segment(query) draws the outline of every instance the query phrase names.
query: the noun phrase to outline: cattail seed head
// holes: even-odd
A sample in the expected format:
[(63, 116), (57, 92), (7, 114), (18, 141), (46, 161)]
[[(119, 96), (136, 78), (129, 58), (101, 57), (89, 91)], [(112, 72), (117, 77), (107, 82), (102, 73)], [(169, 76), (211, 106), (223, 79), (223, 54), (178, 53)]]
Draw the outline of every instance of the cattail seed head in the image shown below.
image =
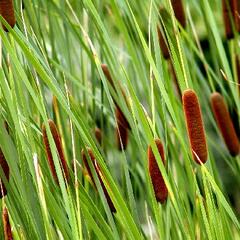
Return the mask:
[(171, 2), (175, 16), (176, 18), (182, 26), (182, 27), (186, 27), (186, 20), (184, 8), (182, 0), (171, 0)]
[(196, 94), (192, 89), (188, 89), (184, 91), (182, 99), (183, 102), (183, 106), (185, 117), (188, 133), (188, 135), (191, 147), (194, 160), (199, 164), (201, 163), (205, 163), (207, 160), (208, 155), (207, 151), (207, 147), (205, 133), (202, 117), (201, 111), (198, 99)]
[[(227, 39), (230, 39), (234, 37), (234, 36), (233, 25), (238, 33), (240, 30), (240, 3), (238, 0), (222, 0), (222, 5), (223, 17), (225, 28), (225, 32)], [(231, 17), (233, 21), (233, 24), (232, 26)], [(229, 5), (229, 9), (228, 7), (227, 2), (228, 1)]]
[(94, 131), (95, 135), (96, 138), (99, 144), (102, 144), (102, 132), (100, 128), (96, 127)]
[[(112, 213), (113, 212), (116, 212), (116, 210), (113, 203), (111, 199), (103, 182), (102, 177), (103, 177), (100, 169), (97, 163), (94, 155), (91, 149), (89, 148), (87, 148), (87, 151), (91, 161), (92, 161), (94, 168), (97, 174), (97, 176), (99, 180), (103, 191), (110, 209)], [(84, 148), (81, 153), (82, 155), (83, 162), (93, 183), (96, 189), (96, 184), (93, 177), (90, 167), (88, 163), (86, 153), (85, 155)]]
[(236, 156), (239, 154), (240, 148), (239, 141), (232, 122), (228, 109), (223, 97), (220, 93), (216, 92), (211, 95), (211, 106), (218, 126), (226, 145), (229, 151), (232, 156)]
[(161, 31), (159, 25), (157, 28), (158, 37), (159, 45), (161, 49), (161, 51), (163, 55), (163, 56), (165, 59), (169, 59), (170, 57), (170, 55), (167, 43)]
[[(66, 160), (64, 154), (62, 145), (61, 138), (59, 134), (56, 126), (54, 122), (50, 119), (48, 122), (50, 129), (52, 135), (56, 146), (61, 163), (61, 166), (64, 173), (64, 177), (66, 178), (67, 182), (69, 182), (69, 173)], [(53, 158), (51, 151), (50, 146), (47, 135), (46, 127), (43, 123), (42, 128), (43, 140), (47, 156), (50, 169), (54, 179), (57, 184), (59, 184), (56, 171), (55, 168)]]
[(4, 207), (2, 215), (3, 226), (4, 230), (4, 239), (7, 240), (13, 240), (12, 232), (11, 230), (11, 226), (9, 220), (8, 211), (6, 207)]
[[(14, 9), (13, 0), (1, 0), (0, 3), (0, 13), (5, 20), (7, 21), (9, 25), (13, 28), (16, 22), (14, 11)], [(8, 31), (6, 27), (4, 25), (3, 28), (6, 31)]]
[[(10, 176), (10, 172), (8, 164), (2, 151), (0, 147), (0, 167), (2, 168), (3, 172), (4, 173), (7, 180), (9, 181)], [(7, 194), (7, 191), (5, 186), (2, 180), (1, 179), (0, 192), (0, 198), (1, 198)], [(9, 134), (9, 127), (6, 121), (4, 121), (4, 124), (5, 128)]]
[(128, 141), (128, 123), (125, 117), (120, 108), (116, 107), (115, 111), (115, 115), (117, 120), (116, 134), (118, 149), (121, 150), (123, 149), (124, 151), (127, 147)]
[[(157, 162), (151, 147), (149, 144), (148, 149), (148, 166), (151, 179), (153, 187), (155, 194), (156, 200), (161, 203), (164, 203), (168, 196), (168, 191), (161, 173)], [(155, 139), (155, 143), (157, 146), (158, 151), (161, 157), (161, 159), (164, 165), (165, 165), (164, 149), (160, 139)]]

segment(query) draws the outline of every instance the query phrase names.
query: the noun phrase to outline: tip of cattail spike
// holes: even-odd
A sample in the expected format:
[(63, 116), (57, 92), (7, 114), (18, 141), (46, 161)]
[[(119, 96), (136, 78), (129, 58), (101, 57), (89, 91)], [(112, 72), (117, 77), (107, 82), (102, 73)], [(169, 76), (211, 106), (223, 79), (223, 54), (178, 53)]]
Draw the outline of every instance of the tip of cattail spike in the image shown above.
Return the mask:
[(222, 5), (223, 17), (225, 28), (225, 34), (228, 40), (234, 38), (234, 27), (238, 33), (240, 30), (240, 4), (238, 0), (222, 0)]
[(105, 64), (101, 64), (101, 67), (104, 74), (106, 78), (110, 84), (114, 89), (115, 90), (116, 90), (114, 84), (113, 80), (110, 73), (107, 65)]
[(185, 12), (182, 0), (171, 0), (171, 2), (175, 16), (176, 18), (182, 26), (184, 29), (186, 26), (186, 21)]
[(232, 156), (236, 156), (239, 154), (240, 148), (239, 141), (235, 130), (226, 104), (223, 97), (220, 93), (216, 92), (211, 95), (211, 106), (219, 129), (221, 133), (225, 143), (229, 151)]
[(102, 132), (100, 128), (96, 127), (94, 131), (95, 136), (97, 140), (100, 145), (102, 144)]
[[(16, 22), (14, 11), (14, 7), (13, 0), (1, 0), (0, 3), (0, 13), (2, 16), (12, 28), (13, 28)], [(8, 30), (3, 24), (3, 30), (7, 32)]]
[(192, 89), (188, 89), (183, 92), (182, 100), (183, 102), (183, 109), (184, 111), (188, 135), (194, 160), (199, 164), (204, 163), (207, 161), (208, 154), (204, 127), (202, 117), (201, 111), (197, 95), (196, 94)]
[[(69, 173), (67, 163), (65, 158), (63, 149), (60, 135), (59, 134), (56, 126), (54, 122), (50, 119), (49, 118), (48, 122), (50, 129), (52, 135), (55, 143), (59, 158), (60, 158), (62, 170), (63, 170), (64, 176), (66, 179), (68, 183), (69, 181)], [(50, 169), (53, 177), (56, 183), (59, 184), (56, 171), (55, 168), (53, 158), (51, 151), (50, 145), (48, 139), (46, 128), (46, 127), (43, 123), (42, 128), (43, 140), (47, 156)]]
[(116, 133), (118, 149), (121, 150), (125, 150), (127, 148), (128, 140), (128, 133), (129, 127), (128, 122), (125, 117), (120, 108), (116, 107), (115, 114), (117, 122)]
[[(111, 199), (103, 182), (102, 177), (103, 177), (100, 169), (97, 163), (94, 155), (91, 149), (89, 148), (87, 148), (87, 152), (89, 156), (91, 161), (92, 161), (94, 168), (97, 174), (97, 176), (99, 180), (103, 191), (110, 209), (113, 214), (114, 212), (115, 214), (116, 210), (113, 203)], [(93, 183), (96, 189), (96, 184), (93, 177), (90, 167), (88, 163), (86, 154), (85, 153), (84, 148), (81, 153), (82, 155), (83, 162)]]
[[(164, 203), (166, 200), (168, 196), (168, 190), (165, 183), (157, 163), (156, 159), (152, 150), (151, 146), (149, 144), (148, 149), (148, 164), (149, 172), (151, 179), (155, 195), (157, 201), (161, 203)], [(160, 139), (155, 139), (155, 143), (157, 147), (159, 153), (161, 157), (161, 159), (164, 165), (165, 165), (164, 149)]]
[(9, 219), (8, 211), (6, 207), (5, 206), (2, 213), (2, 217), (4, 232), (4, 239), (7, 240), (13, 240), (12, 231), (11, 232), (11, 227)]
[(159, 26), (157, 28), (158, 37), (159, 45), (161, 49), (161, 51), (163, 55), (163, 56), (165, 59), (169, 59), (170, 57), (170, 55), (167, 43), (163, 35)]

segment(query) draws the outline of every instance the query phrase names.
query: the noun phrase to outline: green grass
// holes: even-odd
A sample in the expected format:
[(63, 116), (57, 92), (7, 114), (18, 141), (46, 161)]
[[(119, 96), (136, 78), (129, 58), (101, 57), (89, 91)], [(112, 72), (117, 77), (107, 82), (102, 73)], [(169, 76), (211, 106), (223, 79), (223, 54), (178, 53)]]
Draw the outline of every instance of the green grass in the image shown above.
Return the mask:
[[(14, 239), (190, 239), (240, 239), (240, 212), (239, 207), (240, 157), (231, 157), (220, 135), (210, 107), (210, 94), (214, 91), (220, 91), (226, 100), (230, 110), (236, 110), (239, 126), (240, 104), (236, 68), (234, 60), (238, 53), (239, 37), (236, 32), (235, 40), (225, 40), (220, 0), (184, 1), (187, 22), (187, 26), (184, 30), (175, 19), (170, 0), (161, 1), (153, 0), (132, 1), (124, 0), (54, 0), (24, 0), (24, 10), (21, 9), (21, 0), (14, 1), (17, 24), (12, 30), (1, 16), (1, 21), (9, 28), (9, 34), (0, 29), (1, 46), (0, 89), (0, 146), (10, 167), (10, 180), (8, 184), (0, 168), (0, 175), (9, 192), (0, 202), (2, 208), (7, 205)], [(171, 57), (181, 91), (191, 87), (198, 94), (205, 126), (209, 153), (206, 165), (197, 165), (193, 160), (187, 134), (181, 100), (178, 96), (168, 69), (168, 63), (163, 57), (158, 43), (157, 26), (161, 23), (166, 33), (166, 38), (169, 42)], [(61, 135), (64, 149), (70, 171), (71, 181), (66, 186), (53, 138), (48, 126), (47, 131), (59, 182), (57, 186), (50, 172), (42, 138), (41, 127), (50, 117), (57, 125)], [(152, 147), (169, 193), (167, 202), (162, 205), (156, 202), (148, 170), (147, 153), (148, 144)], [(109, 208), (99, 180), (92, 164), (90, 166), (97, 186), (97, 192), (82, 171), (81, 149), (91, 148), (101, 169), (104, 183), (116, 209), (116, 213), (112, 214)], [(131, 125), (129, 133), (129, 143), (126, 151), (118, 151), (115, 133), (116, 122), (114, 100), (118, 104)], [(165, 169), (153, 140), (158, 137), (163, 142), (167, 164)], [(116, 93), (109, 84), (101, 68), (102, 63), (107, 64), (117, 89)], [(103, 141), (100, 146), (94, 135), (94, 130), (97, 125), (102, 130)], [(159, 4), (164, 5), (168, 12), (165, 17), (158, 14)], [(125, 90), (129, 105), (125, 102), (120, 86)], [(10, 134), (4, 129), (4, 120), (9, 124)], [(53, 107), (52, 102), (53, 95), (57, 100), (57, 106)], [(4, 239), (2, 223), (0, 229), (0, 239)], [(208, 48), (199, 44), (203, 41), (207, 42)]]

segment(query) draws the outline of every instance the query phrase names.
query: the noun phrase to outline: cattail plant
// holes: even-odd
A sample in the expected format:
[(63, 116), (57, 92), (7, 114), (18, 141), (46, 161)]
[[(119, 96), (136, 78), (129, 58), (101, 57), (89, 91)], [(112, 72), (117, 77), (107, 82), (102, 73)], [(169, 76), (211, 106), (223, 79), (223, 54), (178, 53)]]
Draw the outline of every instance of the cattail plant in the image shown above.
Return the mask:
[(4, 232), (4, 240), (13, 240), (13, 237), (11, 229), (11, 224), (10, 226), (8, 211), (6, 207), (5, 206), (2, 213), (2, 217)]
[(115, 114), (117, 121), (116, 133), (118, 149), (121, 150), (121, 149), (125, 150), (127, 148), (128, 138), (128, 123), (125, 118), (121, 110), (120, 110), (117, 106), (115, 110)]
[[(50, 119), (49, 118), (48, 122), (50, 129), (52, 135), (55, 143), (59, 158), (60, 158), (62, 170), (63, 170), (64, 176), (66, 179), (68, 183), (69, 181), (69, 173), (66, 160), (65, 158), (63, 149), (60, 135), (54, 122)], [(46, 129), (46, 127), (43, 123), (42, 128), (43, 140), (47, 156), (50, 169), (53, 177), (56, 183), (59, 184), (56, 171), (55, 168), (53, 158), (51, 151), (49, 142)]]
[(239, 56), (236, 56), (235, 59), (236, 66), (237, 80), (239, 93), (240, 96), (240, 63)]
[(235, 130), (232, 121), (226, 104), (223, 97), (220, 93), (216, 92), (211, 95), (211, 104), (214, 115), (218, 126), (226, 145), (229, 151), (232, 156), (236, 156), (239, 154), (240, 148), (239, 141)]
[[(14, 9), (13, 0), (0, 0), (0, 12), (2, 16), (12, 28), (13, 28), (16, 22), (14, 11)], [(3, 28), (5, 31), (9, 31), (8, 30), (3, 24)]]
[[(9, 181), (10, 176), (10, 172), (8, 164), (2, 151), (0, 147), (0, 167), (1, 167), (4, 174), (7, 180)], [(7, 190), (2, 180), (0, 179), (1, 180), (0, 191), (0, 198), (1, 198), (7, 194)], [(9, 127), (6, 121), (4, 121), (4, 124), (5, 128), (9, 134)]]
[(95, 137), (100, 145), (102, 144), (102, 132), (100, 128), (96, 127), (94, 131)]
[(163, 53), (163, 57), (166, 59), (169, 59), (170, 57), (169, 48), (168, 50), (168, 45), (161, 31), (160, 26), (158, 26), (157, 29), (158, 37), (159, 45), (161, 49), (162, 55)]
[(182, 99), (183, 103), (183, 106), (188, 133), (188, 135), (189, 139), (194, 160), (199, 164), (201, 163), (205, 163), (207, 160), (207, 156), (208, 156), (206, 140), (204, 127), (202, 117), (201, 111), (197, 95), (196, 94), (192, 89), (188, 89), (184, 91)]
[(182, 0), (171, 0), (171, 2), (175, 16), (176, 18), (182, 26), (182, 27), (186, 27), (186, 20), (184, 8)]
[[(93, 164), (95, 170), (97, 174), (97, 176), (99, 180), (105, 196), (108, 204), (111, 211), (112, 212), (116, 212), (116, 210), (113, 203), (111, 199), (103, 182), (102, 177), (103, 177), (100, 169), (97, 163), (94, 155), (91, 149), (89, 148), (87, 148), (88, 155)], [(83, 149), (81, 153), (82, 155), (83, 162), (92, 181), (95, 187), (96, 188), (97, 188), (89, 165), (87, 159), (87, 157)]]
[[(151, 146), (149, 144), (148, 149), (148, 166), (151, 179), (155, 195), (157, 201), (161, 203), (164, 203), (166, 200), (168, 196), (168, 191), (165, 183), (157, 163), (156, 159), (152, 150)], [(155, 143), (157, 147), (159, 153), (161, 157), (161, 159), (164, 165), (165, 165), (165, 161), (163, 144), (161, 143), (160, 139), (155, 139)]]
[[(116, 104), (115, 115), (117, 120), (116, 133), (118, 149), (121, 150), (123, 149), (124, 151), (127, 147), (128, 139), (128, 130), (132, 129), (131, 128), (129, 123), (124, 114), (120, 108), (117, 102), (114, 99), (115, 106)], [(115, 87), (110, 73), (108, 68), (106, 64), (102, 64), (101, 66), (106, 78), (115, 91), (117, 91)], [(126, 103), (128, 104), (128, 102), (125, 93), (121, 87), (121, 91)]]
[(234, 30), (235, 28), (238, 33), (240, 30), (240, 4), (239, 0), (222, 0), (223, 19), (224, 21), (225, 28), (225, 32), (227, 39), (230, 39), (234, 37)]

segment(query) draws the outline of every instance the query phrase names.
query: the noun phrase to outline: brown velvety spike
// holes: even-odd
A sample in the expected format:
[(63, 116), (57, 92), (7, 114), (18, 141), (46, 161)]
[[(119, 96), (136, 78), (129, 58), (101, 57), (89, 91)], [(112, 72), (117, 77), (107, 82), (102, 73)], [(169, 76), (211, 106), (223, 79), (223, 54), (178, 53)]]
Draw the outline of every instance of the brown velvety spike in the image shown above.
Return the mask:
[(172, 5), (174, 13), (176, 18), (182, 26), (182, 27), (186, 27), (186, 21), (185, 12), (182, 0), (171, 0)]
[(200, 164), (201, 162), (204, 163), (207, 161), (208, 154), (204, 127), (202, 117), (201, 111), (198, 99), (196, 94), (192, 89), (188, 89), (184, 91), (182, 99), (183, 102), (183, 106), (185, 117), (188, 133), (188, 135), (192, 151), (193, 157), (196, 162), (196, 163)]
[[(0, 147), (0, 165), (4, 173), (7, 180), (9, 181), (10, 176), (10, 172), (8, 164), (2, 151)], [(7, 191), (5, 186), (2, 180), (1, 179), (2, 189), (0, 185), (0, 198), (1, 198), (7, 194)], [(8, 133), (9, 133), (9, 127), (6, 121), (4, 121), (4, 125)]]
[[(110, 73), (108, 68), (106, 64), (102, 64), (101, 66), (103, 71), (105, 75), (105, 76), (115, 91), (117, 92), (116, 88), (115, 87)], [(128, 124), (127, 125), (127, 127), (130, 131), (131, 129), (130, 125), (129, 123), (125, 117), (119, 106), (117, 102), (113, 99), (114, 102), (119, 111), (121, 111), (122, 115), (122, 118), (124, 118), (124, 123)], [(126, 95), (122, 88), (120, 89), (126, 103), (128, 106), (128, 103)]]
[(170, 55), (168, 47), (166, 42), (163, 36), (159, 26), (157, 27), (158, 37), (159, 43), (163, 56), (165, 59), (169, 59), (170, 57)]
[[(151, 179), (155, 194), (156, 200), (161, 203), (164, 203), (166, 200), (168, 196), (168, 190), (165, 183), (159, 168), (155, 157), (150, 145), (148, 147), (148, 166)], [(164, 165), (165, 165), (164, 149), (160, 139), (155, 139), (155, 144), (157, 145), (158, 151), (161, 157), (161, 159)]]
[(102, 69), (105, 76), (108, 81), (115, 91), (116, 91), (116, 89), (114, 85), (114, 83), (110, 73), (107, 65), (105, 64), (101, 64)]
[[(233, 28), (231, 21), (231, 17), (229, 16), (232, 16), (233, 23), (236, 30), (238, 33), (240, 30), (240, 3), (238, 0), (222, 0), (222, 5), (223, 17), (225, 28), (225, 32), (227, 39), (230, 39), (234, 37), (234, 33)], [(229, 5), (229, 10), (227, 6), (227, 1), (228, 1)]]
[(229, 151), (232, 156), (236, 156), (239, 154), (240, 148), (239, 141), (232, 122), (228, 109), (223, 97), (220, 93), (216, 92), (211, 95), (211, 104), (214, 115), (218, 126), (227, 147)]
[[(57, 149), (59, 157), (61, 161), (61, 166), (65, 176), (65, 177), (68, 183), (69, 181), (69, 173), (67, 163), (64, 154), (62, 145), (61, 138), (59, 134), (56, 126), (54, 122), (50, 119), (48, 122), (50, 129), (51, 132)], [(56, 171), (55, 168), (53, 158), (51, 151), (50, 145), (48, 140), (46, 128), (44, 124), (43, 124), (42, 128), (43, 140), (44, 143), (47, 156), (50, 169), (52, 173), (54, 179), (57, 184), (59, 184)]]
[[(13, 28), (16, 22), (14, 11), (14, 9), (13, 0), (0, 0), (0, 12), (3, 18), (7, 21), (9, 25)], [(6, 31), (8, 31), (6, 27), (4, 25), (3, 28)]]
[[(3, 153), (1, 149), (0, 150), (0, 165), (5, 175), (7, 180), (9, 181), (9, 179), (10, 173), (8, 164)], [(2, 180), (1, 179), (2, 189), (0, 186), (0, 198), (1, 198), (7, 194), (7, 191), (5, 186)]]
[(115, 115), (117, 120), (117, 124), (116, 133), (118, 149), (121, 150), (123, 149), (124, 151), (127, 147), (128, 141), (128, 124), (127, 120), (126, 120), (124, 115), (120, 109), (121, 108), (116, 107), (115, 111)]
[(102, 132), (100, 128), (96, 127), (94, 132), (95, 134), (95, 136), (99, 144), (103, 143), (102, 142)]
[[(111, 212), (115, 213), (116, 211), (116, 210), (112, 201), (102, 180), (102, 176), (103, 177), (100, 169), (97, 163), (94, 155), (91, 149), (89, 148), (87, 148), (88, 153), (91, 160), (93, 164), (94, 168), (96, 172), (102, 188), (108, 204), (111, 211)], [(85, 166), (91, 179), (94, 184), (94, 185), (96, 189), (96, 185), (92, 174), (91, 171), (90, 167), (88, 163), (86, 154), (85, 153), (83, 149), (81, 153), (82, 154), (82, 158)]]
[(6, 206), (3, 210), (2, 217), (4, 232), (4, 239), (7, 240), (13, 240), (12, 232), (11, 230), (11, 226), (9, 220), (8, 212)]

